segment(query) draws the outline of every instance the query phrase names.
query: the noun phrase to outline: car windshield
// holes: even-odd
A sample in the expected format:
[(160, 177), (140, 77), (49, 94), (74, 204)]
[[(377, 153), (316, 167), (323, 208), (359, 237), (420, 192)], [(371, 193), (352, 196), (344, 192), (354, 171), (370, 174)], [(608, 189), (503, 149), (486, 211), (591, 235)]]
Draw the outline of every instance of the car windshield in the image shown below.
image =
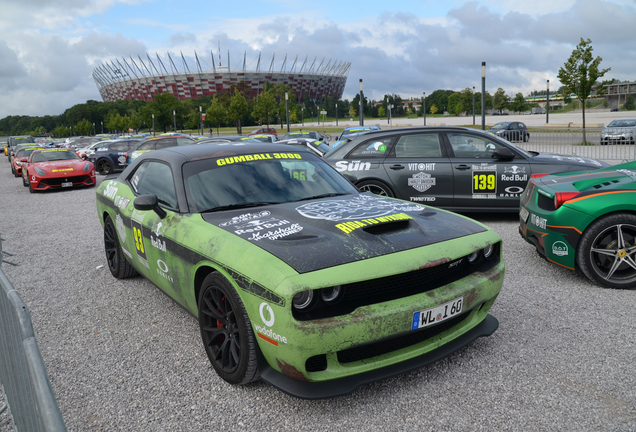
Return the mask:
[(54, 150), (43, 150), (36, 153), (32, 155), (31, 163), (64, 160), (75, 159), (81, 159), (73, 150), (63, 149), (56, 149)]
[(35, 150), (39, 150), (42, 148), (40, 147), (36, 147), (34, 148), (23, 148), (19, 149), (16, 155), (16, 158), (20, 159), (21, 158), (30, 156), (33, 151)]
[(635, 127), (636, 125), (636, 119), (623, 119), (621, 120), (614, 120), (607, 126), (610, 127)]
[(183, 172), (188, 200), (193, 212), (212, 211), (235, 207), (245, 207), (276, 203), (282, 203), (306, 200), (315, 197), (357, 193), (356, 188), (329, 166), (313, 154), (303, 153), (278, 153), (251, 155), (244, 155), (194, 161), (184, 165)]
[(508, 123), (497, 123), (491, 127), (492, 130), (496, 130), (503, 129), (503, 130), (507, 129)]

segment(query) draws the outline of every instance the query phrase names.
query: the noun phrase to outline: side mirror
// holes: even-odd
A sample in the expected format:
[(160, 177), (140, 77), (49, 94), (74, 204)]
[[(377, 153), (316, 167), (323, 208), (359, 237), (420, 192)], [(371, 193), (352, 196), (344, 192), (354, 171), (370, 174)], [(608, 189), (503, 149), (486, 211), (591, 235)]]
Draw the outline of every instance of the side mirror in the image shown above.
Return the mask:
[(146, 195), (141, 195), (135, 198), (133, 202), (135, 209), (141, 211), (153, 211), (162, 219), (166, 217), (167, 213), (159, 206), (158, 201), (156, 195), (152, 194), (144, 194)]
[(515, 154), (509, 149), (505, 147), (501, 147), (492, 153), (492, 158), (504, 160), (509, 160), (514, 158)]
[(20, 160), (20, 162), (27, 162), (27, 157), (22, 157)]

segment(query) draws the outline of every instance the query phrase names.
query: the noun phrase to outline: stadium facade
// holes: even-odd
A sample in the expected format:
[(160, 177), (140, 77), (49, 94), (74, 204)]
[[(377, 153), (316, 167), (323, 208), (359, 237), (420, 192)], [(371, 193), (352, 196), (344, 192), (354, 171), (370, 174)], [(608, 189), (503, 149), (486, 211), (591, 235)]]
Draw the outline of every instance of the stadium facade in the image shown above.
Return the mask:
[[(225, 92), (231, 85), (244, 82), (251, 87), (250, 97), (254, 97), (263, 91), (264, 83), (288, 85), (300, 101), (307, 96), (313, 100), (322, 99), (326, 96), (334, 96), (341, 100), (351, 64), (350, 62), (322, 61), (318, 62), (316, 57), (310, 64), (306, 59), (300, 64), (297, 57), (288, 68), (286, 55), (280, 66), (275, 66), (275, 54), (265, 71), (261, 66), (261, 58), (259, 53), (256, 67), (250, 70), (246, 67), (246, 58), (244, 53), (242, 68), (221, 67), (221, 60), (219, 55), (219, 66), (215, 64), (214, 55), (211, 55), (211, 67), (202, 68), (200, 59), (195, 52), (192, 62), (196, 65), (191, 70), (182, 53), (180, 62), (175, 63), (170, 53), (162, 60), (158, 55), (154, 61), (148, 54), (145, 61), (139, 55), (137, 60), (124, 58), (105, 62), (95, 68), (92, 75), (104, 101), (131, 100), (139, 100), (152, 101), (155, 95), (162, 93), (171, 93), (179, 100), (195, 99), (204, 96), (209, 96)], [(230, 65), (230, 53), (226, 64)]]

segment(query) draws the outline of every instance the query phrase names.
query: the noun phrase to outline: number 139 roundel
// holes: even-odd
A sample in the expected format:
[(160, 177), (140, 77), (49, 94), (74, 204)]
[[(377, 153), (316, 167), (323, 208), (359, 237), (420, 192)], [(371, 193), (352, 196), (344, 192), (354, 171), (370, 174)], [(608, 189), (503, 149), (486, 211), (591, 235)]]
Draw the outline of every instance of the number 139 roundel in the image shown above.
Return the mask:
[(465, 217), (417, 203), (362, 193), (311, 150), (279, 144), (241, 142), (184, 146), (150, 152), (139, 157), (119, 175), (107, 176), (96, 191), (98, 215), (103, 228), (106, 258), (110, 271), (116, 279), (141, 274), (198, 319), (204, 348), (217, 374), (230, 384), (243, 385), (260, 378), (291, 395), (309, 399), (324, 398), (351, 393), (360, 385), (417, 368), (442, 358), (479, 337), (491, 335), (498, 327), (498, 321), (488, 313), (502, 287), (504, 271), (500, 237), (486, 226)]

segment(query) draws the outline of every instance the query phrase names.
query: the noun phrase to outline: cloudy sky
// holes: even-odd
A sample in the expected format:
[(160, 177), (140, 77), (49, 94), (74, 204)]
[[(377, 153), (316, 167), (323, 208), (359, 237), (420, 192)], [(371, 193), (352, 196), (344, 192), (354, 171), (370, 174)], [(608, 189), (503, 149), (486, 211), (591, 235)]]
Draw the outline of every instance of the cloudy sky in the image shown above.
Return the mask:
[(286, 54), (288, 68), (295, 58), (352, 62), (344, 97), (351, 99), (358, 90), (359, 79), (363, 79), (365, 95), (376, 100), (388, 93), (419, 97), (439, 89), (481, 88), (481, 61), (487, 62), (486, 89), (492, 94), (500, 87), (510, 94), (544, 89), (548, 78), (551, 90), (558, 88), (557, 73), (581, 38), (591, 38), (595, 55), (603, 58), (602, 67), (612, 67), (606, 77), (636, 81), (636, 2), (632, 0), (480, 0), (476, 1), (404, 0), (397, 2), (370, 0), (364, 2), (287, 0), (231, 1), (205, 0), (0, 0), (0, 118), (10, 115), (57, 115), (73, 105), (90, 100), (102, 100), (92, 77), (93, 68), (109, 59), (171, 54), (192, 57), (196, 51), (204, 69), (211, 66), (211, 54), (218, 60), (220, 47), (222, 65), (226, 66), (229, 51), (232, 68), (242, 68), (244, 53), (248, 69), (255, 69), (260, 52), (262, 64), (269, 65), (273, 56), (279, 70)]

